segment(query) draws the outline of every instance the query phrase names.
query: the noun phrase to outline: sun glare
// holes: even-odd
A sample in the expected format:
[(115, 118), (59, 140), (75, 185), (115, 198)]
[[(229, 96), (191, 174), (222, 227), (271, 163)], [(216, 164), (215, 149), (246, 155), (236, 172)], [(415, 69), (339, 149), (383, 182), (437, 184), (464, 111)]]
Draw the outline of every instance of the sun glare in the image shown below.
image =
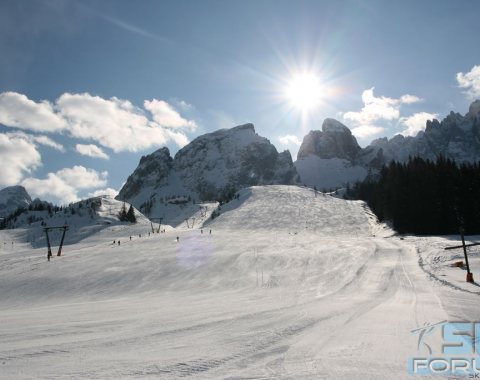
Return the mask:
[(304, 73), (293, 76), (287, 85), (285, 92), (288, 99), (293, 106), (303, 111), (309, 111), (320, 104), (322, 93), (322, 88), (319, 77), (311, 73)]

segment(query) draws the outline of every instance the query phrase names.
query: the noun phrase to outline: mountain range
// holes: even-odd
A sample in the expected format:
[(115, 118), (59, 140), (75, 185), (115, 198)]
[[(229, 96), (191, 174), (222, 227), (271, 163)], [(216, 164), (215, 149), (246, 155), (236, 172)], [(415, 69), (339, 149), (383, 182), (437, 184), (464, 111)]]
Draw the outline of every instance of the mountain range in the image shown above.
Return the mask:
[(397, 135), (390, 139), (385, 137), (375, 140), (365, 148), (361, 148), (349, 129), (341, 123), (332, 119), (325, 119), (321, 131), (311, 131), (304, 138), (300, 148), (295, 166), (302, 182), (311, 187), (315, 186), (319, 188), (342, 187), (349, 183), (364, 179), (370, 173), (378, 171), (382, 166), (393, 160), (404, 162), (411, 157), (418, 156), (425, 159), (434, 160), (441, 155), (459, 163), (480, 161), (480, 99), (470, 105), (468, 113), (464, 115), (452, 112), (441, 121), (435, 120), (427, 121), (425, 130), (420, 132), (414, 137), (409, 136)]
[[(468, 113), (464, 115), (452, 112), (441, 121), (435, 120), (427, 121), (425, 130), (412, 137), (397, 135), (392, 138), (378, 138), (365, 148), (361, 148), (349, 128), (335, 119), (326, 119), (323, 123), (321, 130), (312, 130), (304, 137), (295, 163), (288, 151), (279, 152), (269, 140), (257, 134), (253, 124), (245, 124), (229, 129), (223, 129), (200, 136), (171, 156), (168, 148), (164, 147), (140, 159), (139, 165), (129, 177), (117, 196), (117, 200), (130, 203), (148, 217), (166, 217), (173, 225), (177, 225), (193, 214), (203, 214), (208, 201), (229, 201), (242, 188), (259, 185), (304, 185), (322, 190), (344, 187), (377, 172), (385, 164), (393, 160), (404, 162), (410, 157), (419, 156), (425, 159), (435, 160), (440, 154), (459, 163), (480, 161), (480, 99), (470, 105)], [(20, 207), (27, 208), (32, 202), (30, 196), (22, 186), (13, 186), (0, 190), (0, 218), (4, 218)]]

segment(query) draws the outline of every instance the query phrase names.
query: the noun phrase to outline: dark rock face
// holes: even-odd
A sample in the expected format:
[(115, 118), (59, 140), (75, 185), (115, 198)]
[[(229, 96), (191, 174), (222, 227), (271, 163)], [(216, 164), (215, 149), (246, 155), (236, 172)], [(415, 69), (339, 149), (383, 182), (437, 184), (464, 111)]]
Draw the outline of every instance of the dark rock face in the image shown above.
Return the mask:
[(306, 158), (309, 155), (314, 155), (324, 159), (337, 158), (346, 159), (352, 161), (356, 159), (361, 150), (355, 138), (347, 127), (341, 123), (333, 119), (326, 119), (322, 126), (322, 131), (310, 131), (308, 135), (304, 137), (302, 144), (298, 153), (298, 159)]
[(15, 210), (20, 207), (28, 207), (32, 201), (30, 196), (26, 190), (23, 186), (11, 186), (0, 190), (0, 217), (4, 217), (8, 215)]
[(236, 191), (244, 187), (255, 185), (280, 184), (294, 184), (299, 180), (289, 152), (278, 153), (276, 149), (267, 139), (256, 134), (253, 124), (246, 124), (229, 129), (220, 130), (200, 136), (177, 152), (173, 160), (167, 148), (163, 148), (141, 159), (138, 167), (128, 179), (117, 198), (128, 201), (138, 208), (145, 202), (157, 197), (173, 194), (185, 194), (203, 200), (213, 200), (217, 199), (227, 192)]
[(138, 166), (132, 174), (128, 178), (125, 184), (120, 191), (116, 199), (121, 200), (127, 200), (139, 193), (143, 187), (149, 187), (156, 188), (164, 185), (173, 166), (173, 161), (168, 148), (164, 147), (159, 149), (151, 154), (141, 158)]

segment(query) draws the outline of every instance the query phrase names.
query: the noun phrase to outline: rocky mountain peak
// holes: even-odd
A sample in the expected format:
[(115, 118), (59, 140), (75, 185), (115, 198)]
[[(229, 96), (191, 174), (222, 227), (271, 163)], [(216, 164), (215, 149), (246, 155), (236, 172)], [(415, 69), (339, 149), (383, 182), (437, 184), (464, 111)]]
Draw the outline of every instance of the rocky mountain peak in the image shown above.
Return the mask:
[(23, 186), (11, 186), (0, 190), (0, 217), (4, 217), (6, 216), (20, 207), (27, 207), (32, 201), (30, 196), (26, 190)]
[(257, 134), (253, 124), (248, 123), (229, 129), (221, 129), (198, 137), (177, 152), (173, 160), (167, 148), (163, 148), (141, 159), (139, 165), (132, 175), (128, 178), (117, 199), (126, 200), (142, 211), (147, 207), (153, 212), (160, 214), (167, 198), (174, 196), (183, 196), (195, 200), (218, 200), (229, 196), (234, 192), (244, 187), (256, 185), (279, 184), (295, 184), (299, 179), (289, 151), (279, 153), (269, 140)]
[(467, 115), (469, 117), (472, 119), (480, 117), (480, 99), (478, 99), (471, 103), (470, 108), (469, 106), (469, 111)]
[(322, 125), (322, 131), (324, 132), (337, 133), (344, 133), (351, 136), (351, 132), (347, 126), (336, 120), (331, 118), (326, 118), (328, 119), (325, 119)]
[(173, 166), (173, 160), (167, 147), (163, 147), (148, 155), (141, 157), (138, 167), (135, 170), (128, 178), (125, 184), (120, 191), (116, 199), (121, 200), (127, 200), (134, 196), (145, 187), (150, 187), (154, 188), (164, 185), (167, 181), (170, 172)]
[(325, 119), (322, 125), (322, 131), (311, 131), (305, 136), (298, 153), (298, 159), (306, 158), (309, 155), (314, 155), (323, 159), (336, 158), (354, 160), (357, 156), (361, 149), (348, 127), (347, 127), (335, 119)]

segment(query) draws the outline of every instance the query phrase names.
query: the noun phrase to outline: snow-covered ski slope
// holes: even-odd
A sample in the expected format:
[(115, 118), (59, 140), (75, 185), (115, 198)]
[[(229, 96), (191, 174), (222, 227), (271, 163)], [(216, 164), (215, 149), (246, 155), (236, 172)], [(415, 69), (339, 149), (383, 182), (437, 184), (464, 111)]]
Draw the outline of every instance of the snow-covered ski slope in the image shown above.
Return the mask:
[[(337, 235), (370, 236), (380, 227), (372, 222), (375, 218), (371, 212), (367, 210), (363, 202), (341, 200), (305, 187), (289, 186), (258, 186), (245, 189), (239, 192), (240, 198), (232, 201), (220, 209), (220, 216), (207, 224), (215, 228), (231, 230), (261, 231), (263, 233), (273, 232), (294, 233), (312, 233), (319, 237)], [(389, 229), (386, 234), (392, 234)]]
[(414, 328), (451, 318), (479, 320), (478, 295), (452, 288), (432, 279), (419, 265), (415, 246), (394, 236), (390, 230), (377, 223), (362, 202), (351, 202), (315, 193), (310, 189), (286, 186), (266, 186), (242, 190), (239, 199), (221, 207), (220, 216), (198, 228), (182, 227), (148, 235), (148, 225), (119, 225), (104, 229), (75, 244), (66, 247), (62, 256), (47, 262), (45, 248), (32, 249), (21, 231), (0, 231), (0, 242), (4, 242), (0, 255), (0, 378), (13, 379), (38, 378), (88, 378), (111, 379), (123, 378), (268, 379), (363, 379), (408, 378), (406, 359), (416, 354), (418, 337), (410, 333)]

